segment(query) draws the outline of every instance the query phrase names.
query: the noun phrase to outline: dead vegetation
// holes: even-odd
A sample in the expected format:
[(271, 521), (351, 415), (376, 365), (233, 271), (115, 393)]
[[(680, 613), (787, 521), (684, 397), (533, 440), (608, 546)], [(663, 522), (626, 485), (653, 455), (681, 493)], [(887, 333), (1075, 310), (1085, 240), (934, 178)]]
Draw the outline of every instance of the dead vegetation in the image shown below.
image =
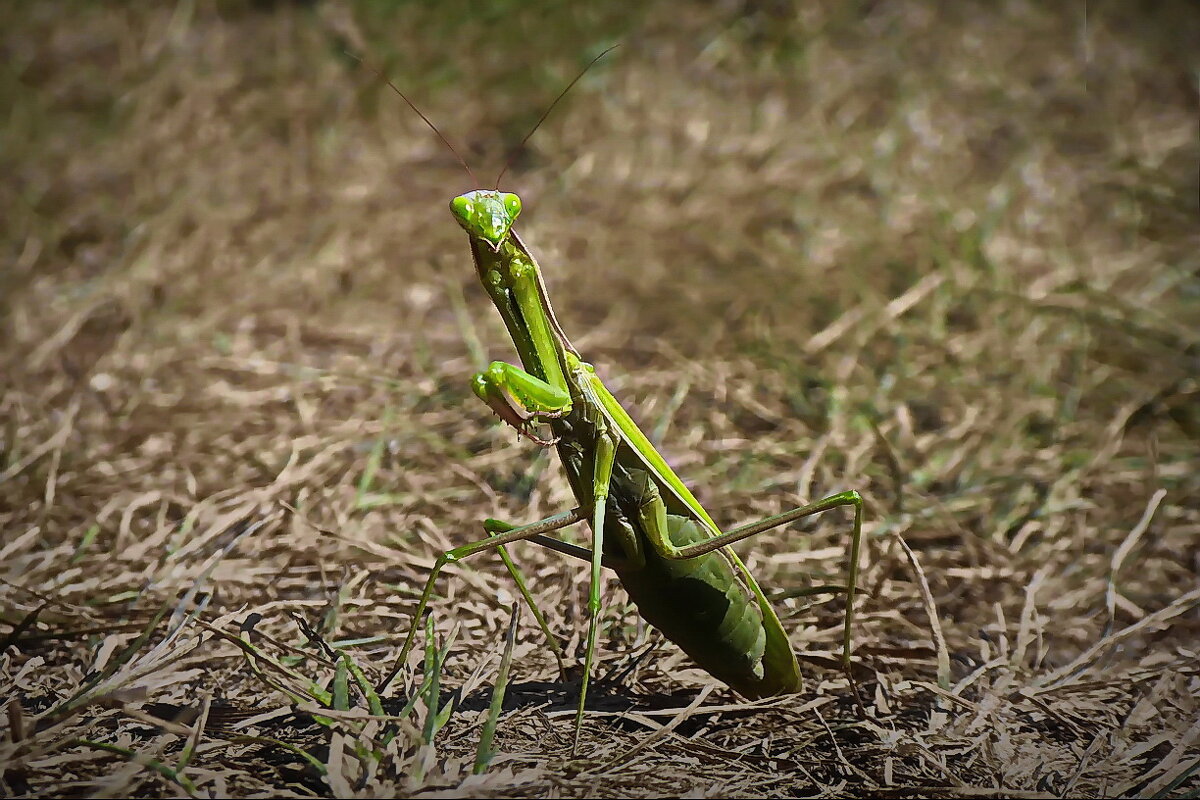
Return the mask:
[[(294, 3), (26, 4), (8, 9), (3, 64), (0, 464), (0, 733), (0, 785), (5, 796), (503, 795), (576, 796), (1195, 796), (1200, 789), (1200, 402), (1196, 9), (1187, 4), (775, 3), (557, 5), (453, 2), (399, 6), (362, 1), (351, 6)], [(421, 581), (437, 552), (479, 536), (481, 517), (535, 520), (571, 503), (553, 460), (497, 425), (466, 387), (472, 369), (510, 352), (444, 204), (471, 182), (404, 104), (343, 53), (366, 52), (417, 99), (487, 181), (555, 93), (590, 56), (616, 40), (624, 47), (586, 78), (517, 159), (505, 183), (526, 200), (522, 230), (543, 263), (564, 326), (723, 524), (741, 523), (837, 490), (859, 488), (870, 501), (857, 647), (858, 698), (831, 664), (842, 612), (838, 599), (778, 601), (810, 682), (802, 695), (746, 704), (699, 671), (632, 613), (618, 585), (608, 585), (601, 672), (580, 759), (568, 757), (574, 686), (561, 680), (527, 612), (518, 623), (514, 670), (489, 772), (470, 775), (515, 591), (495, 558), (464, 564), (439, 587), (433, 643), (447, 646), (439, 688), (417, 658), (383, 697), (366, 691), (392, 668)], [(740, 548), (765, 587), (779, 592), (838, 579), (848, 521), (830, 515)], [(584, 616), (583, 569), (531, 546), (516, 551), (553, 626), (578, 653)]]

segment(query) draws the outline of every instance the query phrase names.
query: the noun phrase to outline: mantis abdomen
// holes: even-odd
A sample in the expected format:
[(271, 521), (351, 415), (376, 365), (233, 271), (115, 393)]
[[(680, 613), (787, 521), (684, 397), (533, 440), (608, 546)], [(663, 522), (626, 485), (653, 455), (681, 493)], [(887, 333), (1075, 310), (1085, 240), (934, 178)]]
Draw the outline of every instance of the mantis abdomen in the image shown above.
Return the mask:
[[(604, 542), (605, 563), (614, 570), (642, 617), (688, 654), (701, 667), (745, 697), (752, 699), (799, 691), (802, 683), (796, 659), (774, 611), (761, 600), (761, 592), (730, 550), (723, 549), (688, 559), (669, 558), (661, 553), (648, 536), (643, 522), (648, 508), (660, 503), (666, 507), (664, 527), (672, 545), (681, 548), (710, 540), (713, 535), (646, 471), (632, 452), (625, 446), (618, 448), (610, 486)], [(582, 507), (586, 507), (591, 478), (588, 443), (595, 431), (583, 414), (574, 413), (551, 423), (559, 438), (559, 451), (570, 482)]]
[[(765, 618), (756, 596), (740, 577), (722, 550), (687, 560), (666, 559), (647, 546), (645, 563), (641, 568), (614, 567), (640, 614), (705, 670), (750, 699), (798, 691), (802, 684), (791, 648), (783, 638), (781, 648), (769, 647), (776, 626), (773, 614)], [(707, 540), (710, 536), (690, 518), (668, 514), (668, 525), (672, 542), (680, 547)]]

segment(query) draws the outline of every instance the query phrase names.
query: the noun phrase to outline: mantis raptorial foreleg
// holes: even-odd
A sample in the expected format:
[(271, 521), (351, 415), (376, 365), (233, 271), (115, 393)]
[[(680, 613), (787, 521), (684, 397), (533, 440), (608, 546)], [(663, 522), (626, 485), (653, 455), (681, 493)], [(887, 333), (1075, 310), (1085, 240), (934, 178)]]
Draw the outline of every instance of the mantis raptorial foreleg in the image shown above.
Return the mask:
[(571, 406), (571, 399), (568, 392), (508, 363), (495, 361), (484, 371), (474, 374), (471, 383), (474, 393), (503, 420), (519, 432), (542, 445), (554, 444), (531, 433), (528, 428), (532, 423), (561, 417)]

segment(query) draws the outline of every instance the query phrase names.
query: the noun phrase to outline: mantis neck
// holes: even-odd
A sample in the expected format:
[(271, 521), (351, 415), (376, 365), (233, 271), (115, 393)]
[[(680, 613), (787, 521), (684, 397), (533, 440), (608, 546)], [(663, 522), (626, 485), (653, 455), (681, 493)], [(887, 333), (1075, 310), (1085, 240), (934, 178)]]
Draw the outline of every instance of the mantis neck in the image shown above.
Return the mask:
[(479, 276), (501, 316), (526, 370), (555, 387), (571, 391), (567, 369), (569, 354), (578, 360), (578, 354), (562, 331), (551, 307), (538, 265), (514, 231), (495, 250), (487, 241), (471, 236), (471, 244)]

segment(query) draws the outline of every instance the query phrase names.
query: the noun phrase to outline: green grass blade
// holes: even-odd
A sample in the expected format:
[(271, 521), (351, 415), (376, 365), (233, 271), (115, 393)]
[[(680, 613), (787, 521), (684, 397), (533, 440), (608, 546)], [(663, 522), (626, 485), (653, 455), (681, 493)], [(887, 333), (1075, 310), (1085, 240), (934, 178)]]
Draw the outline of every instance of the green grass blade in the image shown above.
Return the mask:
[(474, 774), (483, 773), (495, 752), (492, 745), (497, 724), (503, 708), (503, 704), (508, 683), (512, 656), (515, 644), (518, 615), (518, 606), (514, 603), (505, 640), (505, 646), (497, 674), (488, 715), (482, 729), (473, 769)]

